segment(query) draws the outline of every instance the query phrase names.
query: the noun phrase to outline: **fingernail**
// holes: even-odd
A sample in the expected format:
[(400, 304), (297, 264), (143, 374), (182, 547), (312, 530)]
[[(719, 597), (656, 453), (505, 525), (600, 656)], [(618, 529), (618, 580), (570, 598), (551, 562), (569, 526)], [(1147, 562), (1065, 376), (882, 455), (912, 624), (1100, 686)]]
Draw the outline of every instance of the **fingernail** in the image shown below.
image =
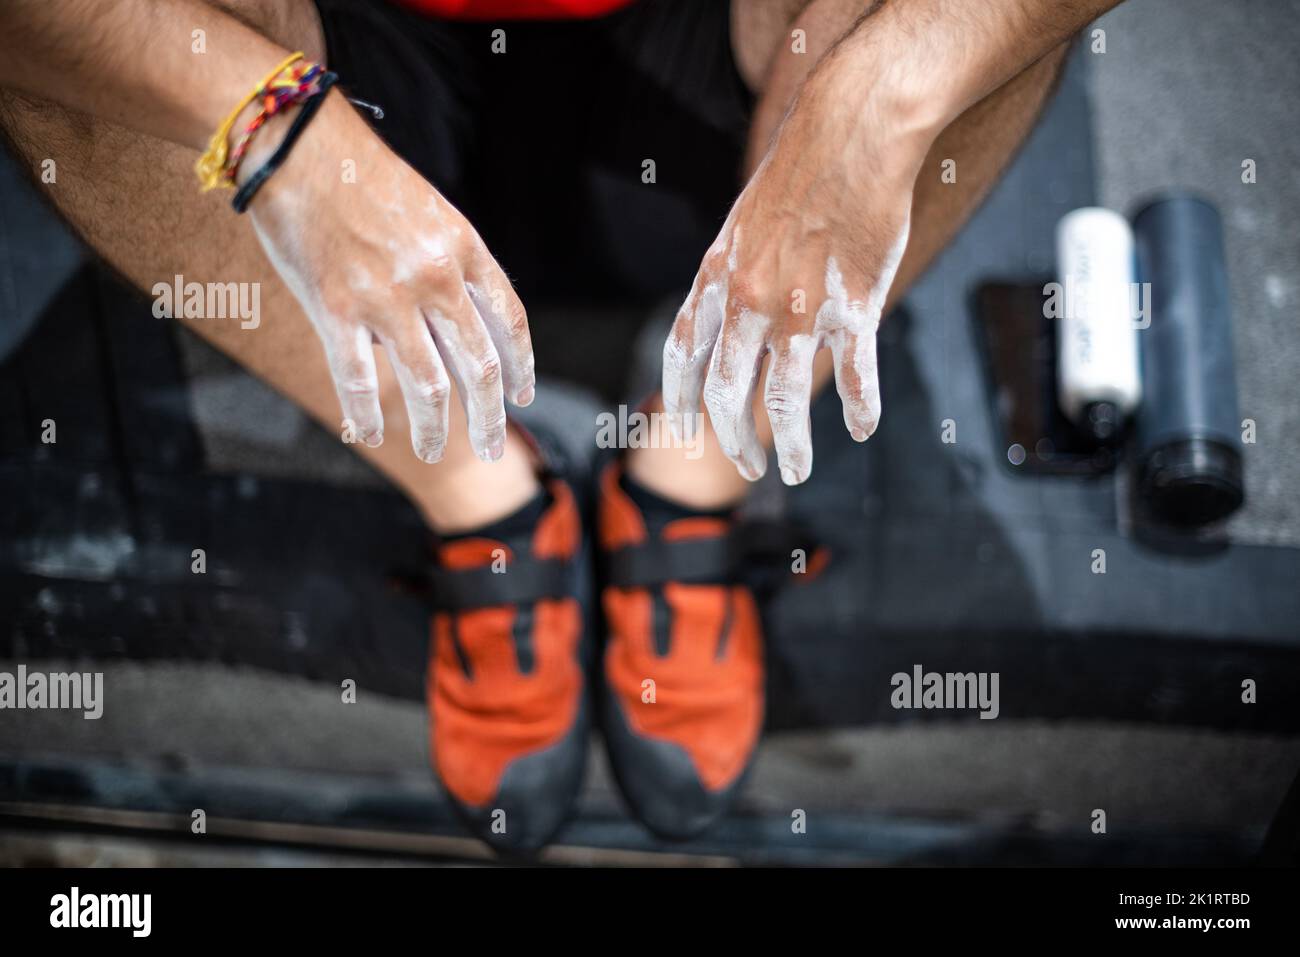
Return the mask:
[(801, 481), (795, 469), (790, 466), (781, 466), (781, 477), (784, 484), (791, 486), (799, 484)]
[(368, 447), (375, 448), (381, 445), (383, 441), (383, 432), (381, 430), (373, 433), (364, 439), (364, 444)]
[(855, 442), (863, 442), (868, 438), (866, 431), (858, 427), (853, 427), (851, 430), (851, 436)]
[(487, 462), (495, 462), (502, 458), (504, 451), (504, 439), (499, 439), (487, 448), (480, 452), (480, 457)]
[(520, 390), (515, 399), (515, 405), (522, 407), (531, 404), (535, 396), (535, 389), (533, 385), (529, 385)]

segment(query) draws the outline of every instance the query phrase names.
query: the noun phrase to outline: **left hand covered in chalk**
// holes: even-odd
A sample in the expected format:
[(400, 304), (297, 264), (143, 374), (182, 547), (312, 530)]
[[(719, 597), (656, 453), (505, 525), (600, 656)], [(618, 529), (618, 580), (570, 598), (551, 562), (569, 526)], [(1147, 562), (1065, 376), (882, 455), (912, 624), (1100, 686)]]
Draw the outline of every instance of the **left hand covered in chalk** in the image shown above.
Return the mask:
[(890, 119), (861, 110), (833, 74), (811, 75), (769, 151), (733, 207), (716, 241), (706, 254), (687, 299), (679, 311), (664, 350), (663, 391), (665, 409), (674, 423), (693, 422), (702, 394), (721, 447), (746, 479), (757, 480), (766, 471), (766, 454), (757, 436), (752, 404), (765, 356), (771, 356), (763, 397), (783, 482), (797, 485), (808, 478), (813, 461), (809, 414), (815, 356), (823, 347), (832, 350), (836, 388), (842, 400), (845, 424), (855, 440), (863, 441), (874, 432), (881, 412), (876, 359), (876, 332), (888, 292), (907, 242), (913, 185), (929, 144), (921, 137), (889, 134)]

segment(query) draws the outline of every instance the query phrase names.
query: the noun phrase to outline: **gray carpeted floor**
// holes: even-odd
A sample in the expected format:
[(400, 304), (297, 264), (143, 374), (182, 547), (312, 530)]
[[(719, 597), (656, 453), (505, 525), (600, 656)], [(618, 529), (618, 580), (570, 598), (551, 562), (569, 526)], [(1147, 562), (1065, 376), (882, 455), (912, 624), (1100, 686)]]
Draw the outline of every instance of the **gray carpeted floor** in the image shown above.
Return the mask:
[[(1225, 4), (1209, 0), (1131, 0), (1098, 23), (1106, 32), (1106, 54), (1092, 56), (1092, 101), (1101, 203), (1127, 213), (1151, 195), (1170, 188), (1192, 189), (1211, 199), (1223, 214), (1233, 305), (1241, 415), (1256, 420), (1258, 443), (1246, 451), (1247, 506), (1232, 522), (1233, 539), (1258, 543), (1300, 543), (1300, 443), (1300, 403), (1296, 402), (1296, 370), (1300, 365), (1300, 233), (1295, 220), (1300, 207), (1300, 133), (1295, 98), (1300, 89), (1300, 3), (1290, 0), (1262, 0)], [(1242, 162), (1255, 160), (1257, 182), (1242, 183)]]

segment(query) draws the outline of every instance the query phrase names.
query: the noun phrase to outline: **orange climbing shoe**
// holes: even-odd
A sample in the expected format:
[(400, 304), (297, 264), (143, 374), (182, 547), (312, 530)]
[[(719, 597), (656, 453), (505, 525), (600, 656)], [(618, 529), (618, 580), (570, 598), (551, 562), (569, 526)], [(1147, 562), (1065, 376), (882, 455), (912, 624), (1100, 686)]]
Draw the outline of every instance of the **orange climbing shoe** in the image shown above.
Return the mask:
[(608, 635), (599, 674), (602, 720), (613, 772), (633, 812), (657, 835), (680, 840), (702, 832), (729, 807), (751, 762), (761, 730), (764, 711), (764, 671), (761, 626), (753, 592), (737, 578), (742, 559), (732, 533), (735, 522), (732, 514), (695, 512), (662, 499), (628, 482), (615, 462), (601, 474), (597, 501), (602, 604)]
[(559, 479), (549, 479), (539, 497), (515, 514), (480, 531), (439, 541), (432, 579), (433, 614), (427, 684), (433, 764), (444, 789), (471, 830), (502, 852), (527, 853), (546, 845), (566, 819), (582, 781), (589, 728), (584, 662), (588, 645), (583, 607), (589, 587), (580, 515), (571, 486)]

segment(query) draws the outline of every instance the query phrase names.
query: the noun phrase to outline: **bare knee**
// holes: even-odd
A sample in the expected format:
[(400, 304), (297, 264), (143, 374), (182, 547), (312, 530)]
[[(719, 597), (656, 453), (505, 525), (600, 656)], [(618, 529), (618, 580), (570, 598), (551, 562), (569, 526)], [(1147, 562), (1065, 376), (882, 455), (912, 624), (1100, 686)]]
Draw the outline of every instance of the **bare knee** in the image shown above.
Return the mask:
[(739, 72), (749, 88), (756, 92), (761, 89), (776, 50), (787, 38), (796, 19), (814, 0), (731, 0), (731, 30), (733, 54)]

